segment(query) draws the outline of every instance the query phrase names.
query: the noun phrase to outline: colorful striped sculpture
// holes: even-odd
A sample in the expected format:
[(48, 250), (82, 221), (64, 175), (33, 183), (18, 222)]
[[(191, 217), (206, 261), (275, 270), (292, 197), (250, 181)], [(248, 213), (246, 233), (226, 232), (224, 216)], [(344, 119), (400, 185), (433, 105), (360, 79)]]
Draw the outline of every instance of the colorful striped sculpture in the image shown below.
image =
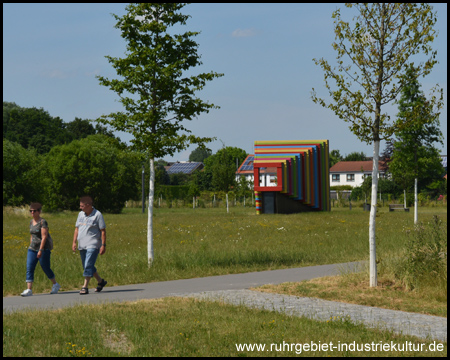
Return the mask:
[[(265, 203), (274, 198), (274, 212), (288, 213), (311, 210), (330, 211), (329, 157), (329, 145), (328, 140), (299, 140), (297, 141), (255, 141), (255, 154), (253, 166), (254, 170), (254, 186), (255, 194), (259, 199), (257, 206), (257, 213), (264, 213)], [(276, 186), (261, 186), (260, 179), (260, 168), (276, 168), (277, 182)]]

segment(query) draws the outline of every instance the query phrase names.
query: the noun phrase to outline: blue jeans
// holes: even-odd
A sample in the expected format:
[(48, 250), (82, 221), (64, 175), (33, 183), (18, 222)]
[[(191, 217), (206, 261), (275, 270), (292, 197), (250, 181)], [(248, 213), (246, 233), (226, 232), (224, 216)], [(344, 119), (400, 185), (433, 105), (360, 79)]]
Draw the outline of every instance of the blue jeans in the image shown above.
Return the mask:
[(28, 249), (27, 258), (26, 282), (34, 282), (34, 274), (37, 263), (39, 262), (44, 272), (50, 280), (55, 278), (54, 274), (50, 267), (50, 263), (51, 251), (47, 249), (43, 251), (39, 260), (37, 257), (38, 252), (30, 249)]
[(85, 250), (80, 250), (80, 254), (83, 267), (84, 271), (83, 276), (86, 277), (93, 277), (93, 274), (98, 271), (97, 270), (94, 266), (99, 253), (99, 249), (93, 248)]

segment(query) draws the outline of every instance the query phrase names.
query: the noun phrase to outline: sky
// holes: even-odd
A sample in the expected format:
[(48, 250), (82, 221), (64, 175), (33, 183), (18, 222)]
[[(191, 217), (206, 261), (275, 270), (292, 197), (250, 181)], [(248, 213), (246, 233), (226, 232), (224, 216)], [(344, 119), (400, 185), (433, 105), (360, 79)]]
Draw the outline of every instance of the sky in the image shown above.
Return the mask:
[[(184, 124), (196, 136), (217, 137), (216, 141), (207, 145), (214, 153), (225, 145), (238, 147), (252, 154), (255, 140), (329, 140), (330, 150), (337, 149), (342, 156), (357, 151), (373, 157), (373, 146), (360, 141), (349, 129), (349, 124), (340, 119), (330, 110), (322, 107), (311, 100), (311, 92), (314, 87), (319, 96), (329, 100), (323, 77), (323, 71), (312, 59), (325, 58), (332, 66), (336, 65), (336, 53), (332, 48), (334, 37), (332, 13), (340, 7), (342, 19), (351, 20), (354, 13), (342, 4), (196, 4), (185, 5), (182, 12), (191, 16), (181, 31), (201, 31), (195, 38), (203, 65), (192, 69), (192, 74), (214, 71), (225, 75), (206, 83), (205, 89), (195, 94), (202, 99), (221, 107)], [(123, 16), (126, 4), (111, 3), (99, 4), (37, 4), (3, 3), (3, 101), (13, 102), (22, 107), (44, 108), (51, 116), (70, 122), (76, 118), (96, 119), (102, 115), (123, 110), (117, 94), (99, 83), (96, 74), (111, 79), (118, 77), (105, 56), (124, 57), (127, 44), (115, 27), (116, 21), (112, 14)], [(437, 52), (438, 63), (429, 76), (419, 79), (426, 96), (437, 83), (444, 91), (444, 106), (440, 117), (441, 129), (445, 137), (444, 146), (436, 145), (442, 154), (447, 154), (447, 4), (432, 4), (437, 16), (436, 30), (440, 31), (432, 46)], [(195, 145), (164, 160), (169, 161), (187, 161)], [(123, 141), (130, 143), (131, 134), (115, 132)], [(395, 117), (397, 105), (387, 105), (389, 113)], [(380, 147), (381, 153), (386, 145), (383, 141)]]

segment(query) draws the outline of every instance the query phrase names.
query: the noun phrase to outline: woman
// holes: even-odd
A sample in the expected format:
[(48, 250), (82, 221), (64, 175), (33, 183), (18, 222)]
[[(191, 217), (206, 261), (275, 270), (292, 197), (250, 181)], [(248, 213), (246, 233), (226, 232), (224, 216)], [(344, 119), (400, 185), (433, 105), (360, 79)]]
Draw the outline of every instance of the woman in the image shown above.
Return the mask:
[(32, 284), (34, 280), (34, 272), (38, 261), (39, 262), (44, 272), (53, 284), (51, 294), (57, 294), (61, 286), (56, 281), (55, 276), (50, 267), (51, 250), (53, 246), (51, 237), (48, 231), (48, 225), (45, 219), (41, 218), (40, 216), (42, 205), (39, 203), (32, 203), (30, 207), (30, 213), (33, 219), (30, 222), (30, 247), (28, 248), (26, 280), (27, 284), (27, 289), (21, 293), (21, 296), (32, 296)]

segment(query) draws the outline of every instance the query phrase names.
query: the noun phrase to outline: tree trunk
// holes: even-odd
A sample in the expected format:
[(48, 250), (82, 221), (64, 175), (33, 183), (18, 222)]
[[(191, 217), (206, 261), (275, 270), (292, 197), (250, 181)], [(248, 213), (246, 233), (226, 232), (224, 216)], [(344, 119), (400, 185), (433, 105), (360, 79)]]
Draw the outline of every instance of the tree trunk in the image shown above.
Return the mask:
[(154, 258), (153, 253), (153, 202), (154, 196), (155, 174), (154, 159), (152, 156), (150, 159), (150, 185), (148, 211), (148, 228), (147, 232), (148, 254), (148, 267), (151, 267)]
[(379, 150), (380, 141), (374, 141), (373, 160), (372, 183), (371, 205), (369, 225), (369, 236), (370, 258), (370, 287), (377, 287), (377, 275), (376, 252), (375, 225), (376, 219), (377, 192), (378, 182), (378, 172)]
[(415, 178), (415, 184), (414, 188), (415, 196), (414, 213), (414, 224), (417, 224), (418, 222), (418, 180), (419, 179)]
[(406, 194), (406, 190), (404, 190), (404, 207), (406, 208), (407, 207)]

